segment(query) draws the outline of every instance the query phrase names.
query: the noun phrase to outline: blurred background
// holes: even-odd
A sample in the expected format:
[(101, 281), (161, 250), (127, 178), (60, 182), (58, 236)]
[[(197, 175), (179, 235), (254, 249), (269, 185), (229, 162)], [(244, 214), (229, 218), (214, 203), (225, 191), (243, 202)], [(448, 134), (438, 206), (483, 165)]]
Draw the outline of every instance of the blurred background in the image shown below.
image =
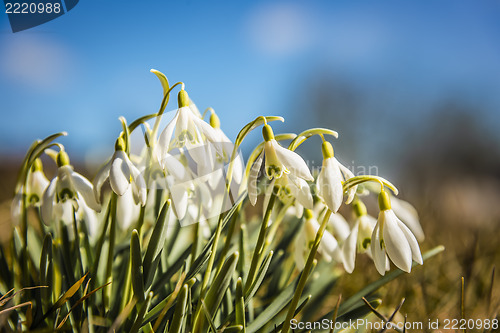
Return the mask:
[[(328, 127), (338, 131), (341, 137), (333, 143), (338, 158), (355, 172), (375, 167), (379, 175), (390, 179), (401, 189), (402, 197), (417, 206), (427, 238), (422, 245), (423, 250), (442, 243), (448, 248), (441, 256), (391, 287), (387, 304), (396, 306), (400, 298), (414, 294), (423, 297), (408, 301), (407, 311), (415, 310), (420, 316), (457, 314), (460, 277), (465, 277), (469, 313), (489, 317), (496, 308), (487, 300), (491, 286), (493, 266), (500, 261), (498, 242), (500, 235), (500, 15), (500, 1), (379, 1), (375, 2), (331, 1), (203, 1), (185, 0), (167, 3), (127, 1), (81, 1), (70, 13), (36, 28), (12, 34), (6, 14), (0, 14), (0, 192), (2, 224), (9, 223), (9, 200), (13, 194), (14, 177), (24, 153), (33, 140), (64, 130), (70, 134), (62, 139), (73, 161), (92, 178), (96, 167), (112, 154), (114, 141), (121, 129), (118, 118), (121, 114), (130, 120), (158, 111), (163, 92), (157, 78), (148, 71), (153, 67), (165, 73), (171, 82), (184, 81), (191, 97), (202, 111), (211, 105), (220, 116), (223, 130), (233, 139), (242, 126), (261, 114), (285, 116), (286, 124), (276, 124), (276, 131), (299, 132), (310, 127)], [(320, 146), (310, 143), (302, 152), (311, 163), (321, 164)], [(257, 132), (244, 143), (243, 150), (247, 155), (260, 138)]]

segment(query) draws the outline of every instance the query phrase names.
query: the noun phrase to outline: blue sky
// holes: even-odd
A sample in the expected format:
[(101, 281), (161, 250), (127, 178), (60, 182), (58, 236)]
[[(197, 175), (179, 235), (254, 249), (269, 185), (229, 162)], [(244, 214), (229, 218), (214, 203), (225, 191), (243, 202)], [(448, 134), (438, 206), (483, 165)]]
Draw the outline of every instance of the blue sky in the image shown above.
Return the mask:
[(232, 139), (244, 124), (259, 115), (282, 115), (295, 122), (295, 127), (331, 124), (314, 124), (307, 111), (294, 109), (294, 101), (318, 73), (345, 80), (362, 93), (365, 108), (383, 109), (392, 121), (388, 126), (397, 126), (399, 122), (424, 121), (435, 104), (452, 95), (482, 106), (478, 116), (495, 128), (500, 122), (500, 2), (496, 1), (376, 1), (166, 1), (106, 1), (82, 1), (66, 15), (33, 29), (12, 34), (5, 14), (0, 14), (0, 153), (21, 154), (34, 139), (64, 130), (70, 133), (62, 142), (75, 154), (103, 154), (112, 150), (114, 139), (120, 131), (119, 115), (123, 115), (130, 121), (142, 115), (157, 111), (161, 98), (161, 86), (149, 69), (154, 68), (164, 72), (171, 82), (184, 81), (191, 97), (201, 109), (212, 106), (220, 116), (223, 128)]

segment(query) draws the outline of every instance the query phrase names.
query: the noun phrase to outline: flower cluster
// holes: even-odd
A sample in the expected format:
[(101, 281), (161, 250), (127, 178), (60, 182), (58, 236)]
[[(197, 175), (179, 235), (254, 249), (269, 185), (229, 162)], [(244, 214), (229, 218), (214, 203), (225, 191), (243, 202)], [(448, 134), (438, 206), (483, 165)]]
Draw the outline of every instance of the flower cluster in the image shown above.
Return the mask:
[[(271, 123), (284, 118), (273, 116), (261, 116), (244, 126), (233, 142), (223, 133), (219, 117), (211, 107), (201, 114), (181, 82), (170, 86), (164, 74), (153, 71), (159, 78), (165, 91), (159, 112), (138, 119), (129, 124), (121, 117), (122, 128), (115, 142), (114, 151), (102, 165), (92, 182), (74, 170), (64, 146), (54, 142), (63, 132), (35, 142), (29, 150), (21, 170), (12, 207), (13, 219), (19, 227), (24, 255), (28, 255), (28, 244), (33, 235), (28, 220), (29, 210), (37, 213), (43, 246), (37, 279), (49, 286), (47, 294), (57, 297), (63, 286), (75, 291), (69, 284), (75, 277), (90, 274), (89, 286), (101, 285), (68, 310), (84, 302), (88, 316), (93, 312), (102, 316), (113, 315), (128, 316), (125, 330), (138, 331), (145, 319), (158, 318), (150, 330), (187, 331), (198, 333), (208, 330), (208, 318), (224, 328), (237, 319), (231, 330), (240, 331), (245, 325), (246, 304), (263, 286), (282, 291), (293, 283), (292, 278), (299, 279), (284, 322), (282, 332), (287, 332), (315, 260), (328, 267), (343, 266), (347, 273), (354, 272), (357, 254), (364, 253), (371, 258), (377, 271), (383, 276), (391, 267), (391, 262), (402, 271), (410, 272), (414, 263), (423, 264), (418, 241), (424, 237), (416, 211), (409, 203), (396, 198), (397, 189), (385, 179), (369, 175), (356, 176), (336, 158), (333, 146), (325, 137), (338, 137), (337, 132), (323, 128), (308, 129), (297, 135), (288, 133), (275, 135)], [(313, 136), (322, 138), (321, 146), (310, 148), (322, 153), (323, 160), (320, 172), (312, 172), (296, 149)], [(239, 148), (249, 133), (262, 126), (262, 139), (244, 163)], [(177, 107), (163, 128), (164, 112), (173, 89), (177, 86), (181, 88), (177, 95)], [(58, 171), (50, 182), (42, 167), (42, 157), (44, 153), (54, 160)], [(364, 203), (373, 194), (378, 195), (378, 219), (371, 216)], [(100, 288), (105, 288), (98, 300), (99, 306), (89, 306), (86, 299)], [(58, 317), (51, 316), (52, 306), (41, 320), (48, 327), (56, 327), (50, 320), (58, 321)], [(33, 279), (29, 264), (21, 267), (23, 282)], [(57, 259), (57, 267), (65, 270), (60, 276), (53, 273), (48, 257)], [(231, 314), (233, 307), (220, 304), (235, 294), (236, 315)], [(283, 272), (276, 278), (269, 278), (268, 270)], [(270, 266), (275, 248), (281, 257)], [(111, 296), (121, 299), (120, 304), (110, 305)], [(44, 327), (39, 321), (30, 328)], [(141, 127), (144, 135), (134, 136)], [(136, 309), (126, 315), (129, 306)], [(167, 307), (176, 303), (173, 312)], [(72, 324), (83, 318), (72, 318)], [(146, 313), (153, 302), (155, 307)]]

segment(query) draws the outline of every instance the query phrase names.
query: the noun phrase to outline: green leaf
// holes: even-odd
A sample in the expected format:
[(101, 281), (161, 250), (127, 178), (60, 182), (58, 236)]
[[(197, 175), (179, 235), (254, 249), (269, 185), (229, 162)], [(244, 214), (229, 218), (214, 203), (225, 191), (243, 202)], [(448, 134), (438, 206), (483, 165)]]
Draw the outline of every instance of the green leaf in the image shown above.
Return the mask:
[[(232, 277), (235, 271), (237, 262), (238, 261), (239, 253), (235, 252), (227, 259), (219, 273), (215, 278), (207, 292), (206, 296), (204, 300), (207, 308), (211, 311), (210, 315), (213, 317), (216, 313), (226, 291), (229, 286)], [(199, 332), (204, 326), (204, 316), (199, 315), (198, 319), (196, 322), (193, 332)]]
[(133, 324), (131, 330), (130, 328), (130, 333), (137, 333), (139, 330), (141, 328), (145, 313), (146, 313), (150, 305), (152, 297), (153, 297), (153, 292), (150, 292), (144, 302), (142, 302), (142, 305)]
[(169, 331), (169, 333), (181, 333), (182, 323), (186, 314), (186, 309), (189, 287), (185, 283), (180, 292), (178, 297), (177, 302)]
[(130, 244), (131, 275), (132, 279), (132, 285), (135, 297), (139, 302), (143, 302), (145, 298), (145, 293), (143, 275), (143, 269), (141, 253), (141, 248), (139, 236), (138, 232), (134, 229), (132, 233)]
[(255, 294), (258, 290), (264, 279), (267, 272), (273, 255), (273, 251), (270, 251), (270, 252), (265, 259), (261, 266), (260, 270), (259, 270), (255, 279), (251, 286), (248, 290), (245, 295), (245, 305), (247, 305), (250, 300)]
[(170, 205), (170, 200), (167, 200), (163, 206), (159, 215), (156, 221), (155, 226), (152, 232), (146, 252), (143, 263), (144, 275), (144, 281), (147, 289), (148, 283), (145, 282), (153, 279), (155, 272), (152, 265), (155, 258), (159, 258), (158, 255), (165, 241), (165, 236), (166, 232), (164, 226), (165, 226), (165, 222), (168, 218)]
[(209, 326), (213, 333), (217, 333), (217, 330), (213, 321), (210, 313), (206, 307), (205, 303), (202, 299), (201, 301), (202, 309), (209, 323)]
[(245, 332), (245, 300), (243, 296), (243, 286), (242, 279), (240, 276), (237, 281), (236, 288), (235, 312), (236, 316), (236, 324), (241, 325), (242, 329), (243, 329), (243, 333)]
[(230, 326), (224, 329), (223, 333), (234, 333), (243, 332), (244, 328), (242, 325), (233, 325), (235, 326)]
[[(302, 311), (308, 303), (311, 298), (311, 295), (310, 295), (303, 297), (303, 298), (294, 312), (294, 317)], [(277, 331), (281, 330), (283, 326), (286, 315), (287, 314), (283, 313), (282, 314), (273, 319), (273, 321), (271, 324), (274, 328), (276, 324), (276, 323), (280, 322), (280, 323), (277, 327)], [(275, 323), (274, 325), (272, 324)]]

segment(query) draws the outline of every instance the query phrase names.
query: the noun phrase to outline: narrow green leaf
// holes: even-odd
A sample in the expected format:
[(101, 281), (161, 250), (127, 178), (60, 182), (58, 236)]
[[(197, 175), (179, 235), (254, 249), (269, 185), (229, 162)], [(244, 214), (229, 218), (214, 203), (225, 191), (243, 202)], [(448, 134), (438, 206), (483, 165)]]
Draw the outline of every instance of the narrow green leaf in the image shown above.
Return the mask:
[(245, 328), (241, 325), (233, 325), (235, 326), (230, 326), (224, 329), (223, 333), (234, 333), (243, 332), (241, 331)]
[(144, 316), (148, 309), (150, 305), (152, 297), (153, 297), (153, 292), (150, 292), (140, 308), (136, 318), (130, 330), (130, 333), (137, 333), (141, 327), (143, 322)]
[(141, 248), (139, 236), (138, 232), (134, 229), (132, 233), (130, 244), (130, 253), (131, 267), (132, 285), (134, 294), (139, 303), (144, 301), (145, 297), (145, 293), (143, 275), (143, 269), (141, 253)]
[(179, 294), (173, 317), (172, 318), (171, 324), (169, 332), (172, 333), (181, 333), (182, 323), (186, 314), (186, 307), (188, 296), (189, 287), (185, 283)]
[[(239, 253), (235, 252), (227, 259), (218, 275), (215, 278), (207, 292), (206, 296), (204, 300), (206, 307), (211, 311), (210, 315), (213, 317), (216, 313), (226, 291), (229, 286), (232, 277), (235, 271), (237, 262), (238, 261)], [(199, 332), (204, 326), (204, 316), (201, 315), (198, 309), (197, 318), (199, 320), (195, 320), (195, 326), (192, 332)]]
[(235, 312), (236, 314), (236, 324), (241, 325), (244, 333), (245, 331), (245, 300), (243, 296), (243, 286), (242, 279), (240, 276), (237, 281), (236, 288)]
[(201, 303), (203, 312), (204, 312), (205, 316), (207, 319), (209, 323), (209, 326), (213, 333), (217, 333), (217, 330), (215, 325), (211, 317), (211, 315), (206, 307), (205, 303), (202, 299)]
[(164, 244), (166, 232), (164, 226), (165, 226), (165, 222), (168, 218), (168, 214), (170, 206), (170, 200), (167, 200), (163, 206), (159, 215), (156, 221), (155, 226), (152, 232), (146, 252), (143, 263), (144, 275), (144, 282), (152, 279), (155, 273), (152, 268), (153, 261), (157, 258), (159, 253), (161, 249)]
[(255, 279), (251, 286), (248, 290), (245, 295), (245, 304), (247, 304), (257, 291), (262, 283), (264, 279), (270, 264), (273, 255), (273, 251), (270, 251), (270, 252), (265, 259), (261, 266), (260, 270), (259, 270)]

